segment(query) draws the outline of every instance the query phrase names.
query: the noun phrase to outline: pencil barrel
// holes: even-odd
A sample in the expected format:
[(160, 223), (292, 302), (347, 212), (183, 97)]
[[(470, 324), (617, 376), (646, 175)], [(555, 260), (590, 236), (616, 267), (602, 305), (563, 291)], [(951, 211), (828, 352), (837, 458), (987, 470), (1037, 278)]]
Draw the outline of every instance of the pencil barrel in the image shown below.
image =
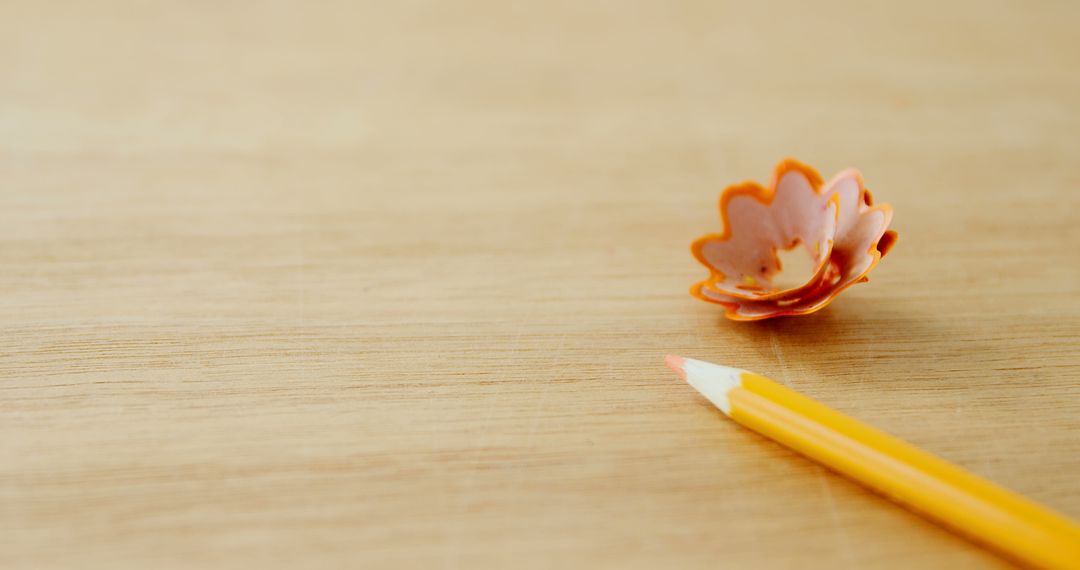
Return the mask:
[(744, 373), (742, 386), (729, 392), (732, 419), (885, 495), (890, 498), (1014, 559), (1043, 568), (1056, 569), (1080, 569), (1080, 528), (1065, 517), (932, 455), (760, 376)]

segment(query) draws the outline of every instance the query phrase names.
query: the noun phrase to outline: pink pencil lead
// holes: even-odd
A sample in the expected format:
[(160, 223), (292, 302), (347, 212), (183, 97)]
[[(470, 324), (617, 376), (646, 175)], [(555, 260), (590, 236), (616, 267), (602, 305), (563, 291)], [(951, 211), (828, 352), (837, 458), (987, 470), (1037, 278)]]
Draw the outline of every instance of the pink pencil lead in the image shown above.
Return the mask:
[(686, 379), (684, 368), (685, 359), (683, 357), (669, 354), (665, 358), (665, 364), (683, 379)]

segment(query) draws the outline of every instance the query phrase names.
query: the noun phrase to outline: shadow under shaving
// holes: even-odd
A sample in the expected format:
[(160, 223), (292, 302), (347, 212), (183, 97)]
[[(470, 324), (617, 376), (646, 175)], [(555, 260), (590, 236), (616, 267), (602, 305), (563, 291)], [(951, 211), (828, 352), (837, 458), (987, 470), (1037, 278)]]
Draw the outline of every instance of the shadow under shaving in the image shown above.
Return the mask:
[[(985, 366), (971, 356), (973, 352), (994, 351), (973, 328), (964, 326), (964, 320), (919, 312), (919, 305), (901, 300), (877, 300), (851, 298), (835, 300), (829, 307), (811, 315), (785, 317), (749, 322), (734, 322), (719, 315), (717, 325), (726, 333), (740, 336), (755, 349), (761, 361), (774, 363), (773, 369), (808, 369), (820, 378), (841, 377), (894, 386), (897, 381), (949, 382), (948, 370), (971, 369), (973, 365)], [(905, 370), (904, 378), (890, 377), (898, 370)]]

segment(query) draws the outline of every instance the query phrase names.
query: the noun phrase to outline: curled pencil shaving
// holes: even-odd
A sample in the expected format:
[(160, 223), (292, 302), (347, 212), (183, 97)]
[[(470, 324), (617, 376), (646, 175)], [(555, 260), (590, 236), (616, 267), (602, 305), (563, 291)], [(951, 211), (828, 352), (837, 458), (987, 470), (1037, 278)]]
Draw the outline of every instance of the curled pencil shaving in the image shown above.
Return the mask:
[[(709, 278), (692, 286), (692, 296), (725, 306), (725, 316), (734, 320), (758, 320), (780, 316), (809, 314), (824, 308), (841, 292), (855, 283), (867, 281), (866, 275), (890, 249), (898, 238), (896, 232), (887, 229), (892, 217), (892, 208), (887, 204), (875, 204), (858, 170), (847, 169), (825, 184), (815, 169), (790, 159), (778, 164), (768, 188), (751, 181), (726, 188), (720, 198), (720, 215), (724, 225), (723, 233), (701, 236), (692, 245), (693, 255), (711, 271)], [(801, 245), (813, 259), (813, 273), (807, 281), (797, 286), (784, 288), (774, 285), (774, 279), (781, 269), (778, 251), (792, 249)]]

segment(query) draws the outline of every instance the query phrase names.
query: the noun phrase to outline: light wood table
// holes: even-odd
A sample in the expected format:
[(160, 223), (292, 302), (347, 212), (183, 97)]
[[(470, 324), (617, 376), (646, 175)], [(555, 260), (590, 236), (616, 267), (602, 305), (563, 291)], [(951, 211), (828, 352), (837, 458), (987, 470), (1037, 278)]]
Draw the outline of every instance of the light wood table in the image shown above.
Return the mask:
[[(0, 8), (0, 568), (998, 568), (1007, 563), (732, 423), (662, 367), (663, 354), (673, 352), (757, 370), (1073, 517), (1080, 517), (1080, 230), (1080, 3), (889, 3), (648, 3), (200, 2), (17, 2)], [(784, 156), (795, 156), (831, 174), (858, 166), (878, 199), (895, 205), (899, 244), (870, 277), (815, 316), (752, 324), (730, 322), (686, 292), (705, 273), (688, 254), (691, 239), (719, 228), (715, 199), (728, 182), (766, 178)]]

